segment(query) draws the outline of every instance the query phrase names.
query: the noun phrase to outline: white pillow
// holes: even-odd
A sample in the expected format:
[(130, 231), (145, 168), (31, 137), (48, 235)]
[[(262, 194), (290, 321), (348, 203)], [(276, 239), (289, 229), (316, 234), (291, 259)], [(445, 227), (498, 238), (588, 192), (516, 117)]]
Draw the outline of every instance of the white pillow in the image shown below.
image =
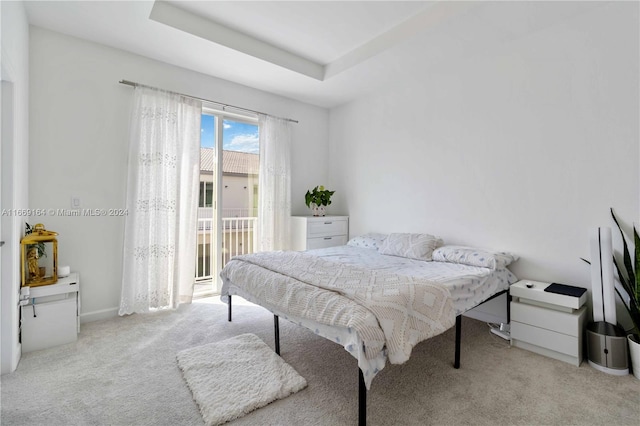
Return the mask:
[(512, 253), (504, 252), (493, 252), (488, 250), (470, 247), (458, 246), (442, 246), (433, 251), (433, 260), (436, 261), (463, 264), (473, 266), (484, 267), (492, 269), (501, 269), (518, 259), (518, 256)]
[(493, 254), (496, 260), (496, 267), (500, 269), (506, 268), (509, 265), (519, 259), (519, 257), (517, 254), (509, 252), (494, 252)]
[(373, 249), (378, 250), (387, 236), (386, 234), (373, 233), (369, 233), (364, 235), (352, 238), (348, 241), (347, 245), (357, 247)]
[(432, 259), (432, 254), (435, 249), (443, 244), (443, 241), (439, 238), (429, 234), (397, 233), (391, 233), (384, 241), (379, 249), (379, 253), (383, 254), (409, 258), (413, 259), (429, 261)]

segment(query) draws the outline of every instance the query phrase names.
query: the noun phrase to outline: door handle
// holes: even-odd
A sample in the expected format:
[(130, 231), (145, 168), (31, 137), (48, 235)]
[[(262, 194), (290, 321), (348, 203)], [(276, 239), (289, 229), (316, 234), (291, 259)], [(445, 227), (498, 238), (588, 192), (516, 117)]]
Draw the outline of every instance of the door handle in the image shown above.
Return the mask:
[(5, 242), (4, 241), (0, 241), (0, 247), (4, 246)]

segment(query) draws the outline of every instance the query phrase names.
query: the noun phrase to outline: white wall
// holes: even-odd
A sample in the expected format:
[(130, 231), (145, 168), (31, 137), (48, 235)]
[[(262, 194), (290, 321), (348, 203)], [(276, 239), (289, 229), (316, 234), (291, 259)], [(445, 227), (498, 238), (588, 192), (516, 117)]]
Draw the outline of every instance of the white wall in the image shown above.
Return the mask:
[[(447, 244), (465, 244), (513, 251), (522, 257), (512, 268), (518, 277), (590, 287), (589, 269), (579, 258), (589, 258), (588, 228), (599, 226), (614, 226), (608, 211), (612, 206), (627, 223), (639, 220), (639, 78), (638, 3), (614, 3), (523, 37), (431, 68), (412, 78), (408, 71), (375, 93), (330, 111), (330, 187), (337, 190), (335, 202), (350, 214), (350, 234), (354, 236), (367, 232), (425, 232), (441, 235)], [(420, 46), (415, 46), (416, 55), (420, 55)]]
[(19, 254), (20, 239), (23, 234), (25, 218), (11, 213), (28, 207), (28, 168), (29, 122), (28, 112), (29, 104), (29, 59), (28, 55), (29, 29), (26, 13), (22, 2), (0, 2), (1, 32), (1, 43), (0, 64), (2, 84), (2, 125), (1, 166), (2, 182), (1, 207), (5, 212), (1, 218), (1, 240), (6, 242), (2, 249), (1, 270), (1, 294), (2, 306), (0, 310), (1, 332), (1, 370), (3, 374), (14, 370), (17, 366), (20, 355), (20, 347), (18, 341), (18, 296), (20, 284)]
[[(125, 204), (129, 111), (133, 93), (132, 88), (118, 83), (122, 79), (129, 80), (299, 120), (300, 124), (294, 125), (292, 161), (294, 213), (306, 211), (303, 200), (306, 189), (327, 178), (328, 111), (108, 47), (31, 26), (30, 50), (31, 68), (31, 97), (30, 208), (70, 208), (70, 196), (80, 197), (83, 208), (122, 208)], [(120, 299), (124, 219), (115, 217), (43, 217), (42, 221), (48, 229), (59, 232), (59, 264), (67, 264), (81, 274), (82, 312), (85, 321), (115, 314)]]

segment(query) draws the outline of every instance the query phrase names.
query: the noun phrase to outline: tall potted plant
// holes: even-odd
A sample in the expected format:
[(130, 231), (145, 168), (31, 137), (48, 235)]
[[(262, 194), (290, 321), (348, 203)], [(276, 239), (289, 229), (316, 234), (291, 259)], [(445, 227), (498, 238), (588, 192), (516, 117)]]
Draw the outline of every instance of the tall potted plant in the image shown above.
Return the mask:
[(628, 297), (628, 305), (624, 296), (616, 289), (633, 322), (634, 327), (628, 335), (629, 349), (631, 356), (633, 373), (636, 378), (640, 379), (640, 238), (634, 223), (632, 228), (634, 248), (634, 258), (631, 257), (625, 236), (612, 208), (611, 209), (611, 214), (615, 223), (619, 230), (623, 244), (623, 265), (619, 263), (615, 256), (613, 260), (618, 274), (619, 280)]
[(321, 185), (317, 186), (310, 191), (308, 190), (305, 196), (305, 202), (307, 206), (312, 209), (313, 216), (325, 216), (326, 212), (326, 206), (331, 205), (331, 196), (336, 192), (334, 191), (327, 190)]

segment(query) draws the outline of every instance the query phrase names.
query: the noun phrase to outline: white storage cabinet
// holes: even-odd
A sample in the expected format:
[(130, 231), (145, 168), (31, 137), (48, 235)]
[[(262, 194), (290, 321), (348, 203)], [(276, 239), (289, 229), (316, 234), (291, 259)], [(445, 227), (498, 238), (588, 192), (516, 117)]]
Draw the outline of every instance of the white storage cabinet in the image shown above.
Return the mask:
[(580, 298), (543, 291), (550, 284), (528, 280), (521, 280), (509, 287), (512, 298), (511, 306), (511, 345), (579, 366), (583, 359), (583, 338), (587, 307), (585, 303), (587, 299), (586, 291)]
[(54, 284), (29, 288), (29, 296), (21, 307), (21, 334), (22, 352), (29, 352), (74, 342), (80, 330), (80, 297), (79, 293), (80, 285), (78, 273), (72, 273), (67, 277), (61, 278)]
[(348, 216), (324, 216), (320, 217), (310, 216), (292, 216), (291, 221), (291, 250), (299, 251), (345, 245), (348, 240)]

